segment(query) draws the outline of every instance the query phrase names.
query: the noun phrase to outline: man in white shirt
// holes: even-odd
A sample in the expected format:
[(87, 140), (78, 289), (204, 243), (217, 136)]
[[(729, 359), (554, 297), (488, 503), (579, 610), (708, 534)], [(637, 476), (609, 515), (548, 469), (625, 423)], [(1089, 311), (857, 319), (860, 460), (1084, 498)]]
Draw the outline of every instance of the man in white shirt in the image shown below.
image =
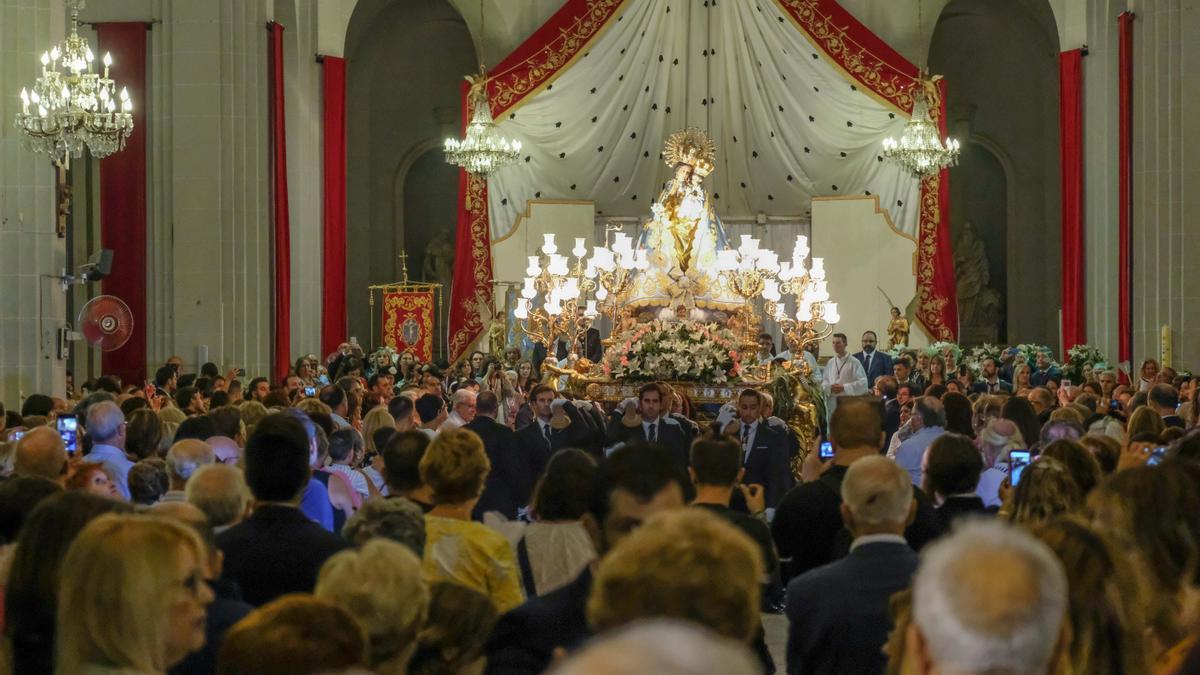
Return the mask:
[(86, 457), (88, 461), (103, 463), (114, 477), (118, 491), (126, 501), (130, 498), (128, 486), (128, 473), (133, 464), (127, 457), (124, 451), (126, 439), (126, 426), (124, 415), (116, 404), (110, 401), (102, 401), (87, 408), (86, 429), (93, 442), (92, 449)]
[(461, 388), (454, 392), (451, 399), (452, 410), (439, 428), (439, 431), (461, 427), (473, 420), (476, 413), (476, 404), (477, 392), (467, 388)]
[(831, 418), (836, 406), (837, 396), (856, 396), (865, 394), (868, 390), (867, 376), (861, 362), (847, 352), (847, 337), (841, 333), (834, 333), (832, 339), (835, 354), (825, 365), (822, 381), (822, 388), (826, 401), (827, 416)]

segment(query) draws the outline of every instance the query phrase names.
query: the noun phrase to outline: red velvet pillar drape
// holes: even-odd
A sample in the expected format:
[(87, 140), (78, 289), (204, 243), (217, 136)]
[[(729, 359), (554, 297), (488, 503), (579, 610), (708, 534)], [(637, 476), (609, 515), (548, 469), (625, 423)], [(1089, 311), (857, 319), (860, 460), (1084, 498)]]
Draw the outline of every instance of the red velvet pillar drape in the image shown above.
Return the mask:
[(326, 55), (323, 59), (323, 180), (322, 316), (321, 335), (322, 355), (332, 353), (345, 338), (347, 322), (346, 241), (347, 210), (346, 199), (346, 131), (345, 101), (346, 89), (346, 60)]
[(1062, 321), (1063, 355), (1073, 346), (1086, 342), (1085, 290), (1083, 212), (1084, 203), (1082, 117), (1082, 50), (1076, 49), (1060, 53), (1060, 153), (1061, 171)]
[(120, 349), (103, 353), (101, 360), (103, 373), (119, 376), (124, 383), (141, 385), (146, 376), (147, 367), (146, 240), (146, 117), (146, 24), (141, 22), (97, 23), (100, 56), (110, 52), (114, 60), (109, 75), (122, 87), (127, 88), (133, 104), (133, 129), (124, 149), (100, 160), (100, 213), (101, 247), (113, 250), (113, 273), (101, 283), (102, 292), (118, 297), (130, 307), (134, 322), (132, 337)]
[[(938, 220), (936, 231), (937, 249), (933, 260), (934, 270), (932, 285), (936, 295), (945, 300), (947, 304), (940, 310), (941, 327), (949, 330), (949, 341), (957, 341), (959, 332), (956, 278), (952, 238), (950, 234), (950, 204), (949, 169), (944, 169), (939, 172), (937, 190), (937, 200)], [(941, 79), (936, 82), (939, 94), (939, 111), (937, 123), (941, 137), (946, 138), (948, 129), (946, 79)], [(922, 188), (922, 202), (927, 198)], [(936, 336), (941, 340), (947, 337)]]
[(1119, 98), (1119, 204), (1118, 281), (1118, 361), (1127, 369), (1132, 367), (1132, 200), (1132, 82), (1133, 12), (1123, 12), (1118, 18), (1119, 52), (1118, 56)]
[(285, 377), (290, 367), (290, 228), (288, 202), (285, 113), (284, 109), (283, 26), (273, 22), (267, 26), (270, 34), (268, 47), (270, 82), (268, 98), (270, 111), (269, 124), (270, 130), (273, 239), (273, 282), (274, 286), (272, 372), (276, 380)]

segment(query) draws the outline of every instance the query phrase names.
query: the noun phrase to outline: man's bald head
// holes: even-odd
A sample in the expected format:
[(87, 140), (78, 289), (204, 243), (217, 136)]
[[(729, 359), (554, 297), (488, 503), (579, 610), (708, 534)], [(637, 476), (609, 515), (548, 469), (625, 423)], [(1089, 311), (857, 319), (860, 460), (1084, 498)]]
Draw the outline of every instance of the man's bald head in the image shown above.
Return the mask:
[(215, 463), (215, 454), (212, 448), (208, 443), (195, 439), (186, 439), (173, 444), (167, 453), (166, 460), (172, 483), (172, 489), (182, 490), (190, 477), (202, 466)]
[(872, 449), (877, 452), (882, 448), (884, 437), (882, 416), (878, 400), (865, 397), (840, 397), (830, 423), (830, 439), (836, 450), (857, 449)]
[(55, 430), (44, 426), (29, 430), (18, 443), (15, 452), (13, 470), (16, 475), (44, 477), (59, 482), (65, 474), (68, 460), (64, 444), (60, 435)]

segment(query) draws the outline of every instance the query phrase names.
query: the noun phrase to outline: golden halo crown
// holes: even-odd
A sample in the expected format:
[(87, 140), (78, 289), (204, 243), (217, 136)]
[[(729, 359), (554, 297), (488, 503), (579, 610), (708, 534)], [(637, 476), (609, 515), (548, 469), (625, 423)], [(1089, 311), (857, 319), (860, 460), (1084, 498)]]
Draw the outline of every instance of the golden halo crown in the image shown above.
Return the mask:
[(681, 131), (678, 131), (670, 135), (664, 145), (664, 160), (667, 165), (673, 167), (683, 163), (696, 168), (701, 176), (706, 175), (713, 170), (716, 150), (715, 144), (705, 132), (695, 127), (689, 127)]

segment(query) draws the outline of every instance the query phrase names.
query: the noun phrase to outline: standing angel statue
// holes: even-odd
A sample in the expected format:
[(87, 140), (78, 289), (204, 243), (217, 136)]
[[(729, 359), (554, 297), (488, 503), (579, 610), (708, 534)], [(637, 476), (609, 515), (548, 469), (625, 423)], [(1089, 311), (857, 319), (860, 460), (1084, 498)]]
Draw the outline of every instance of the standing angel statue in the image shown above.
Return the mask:
[(891, 317), (887, 330), (889, 337), (888, 349), (893, 349), (899, 346), (907, 346), (910, 329), (908, 319), (902, 316), (899, 307), (892, 306), (890, 311)]

